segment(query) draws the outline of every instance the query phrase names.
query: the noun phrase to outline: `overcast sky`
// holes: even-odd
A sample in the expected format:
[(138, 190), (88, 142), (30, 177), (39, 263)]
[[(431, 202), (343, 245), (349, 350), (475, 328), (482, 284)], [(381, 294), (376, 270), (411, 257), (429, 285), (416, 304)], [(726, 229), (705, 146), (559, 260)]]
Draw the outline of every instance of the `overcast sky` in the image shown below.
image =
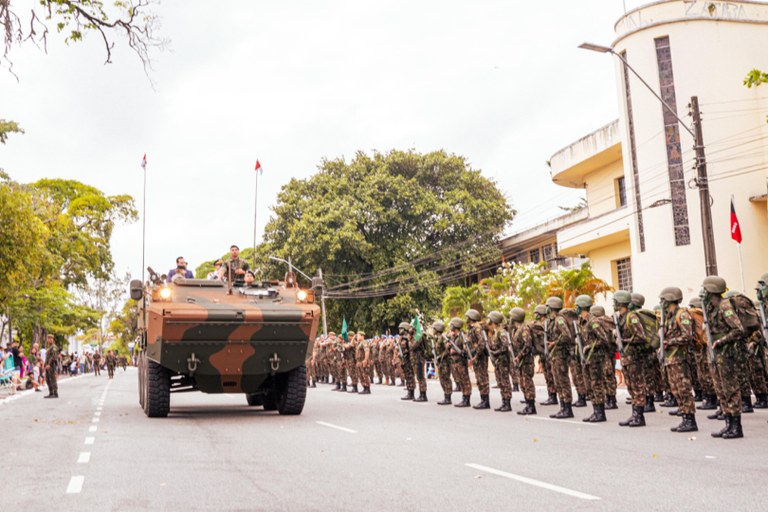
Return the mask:
[[(153, 53), (155, 90), (144, 75), (139, 60), (118, 36), (112, 64), (104, 65), (104, 45), (94, 33), (83, 43), (68, 47), (51, 38), (47, 55), (30, 44), (13, 50), (12, 57), (19, 80), (0, 69), (0, 118), (17, 120), (26, 131), (0, 146), (0, 164), (16, 181), (27, 182), (44, 177), (72, 178), (97, 187), (108, 194), (132, 194), (142, 206), (141, 156), (147, 153), (147, 263), (164, 272), (173, 266), (175, 257), (183, 254), (192, 267), (226, 252), (232, 243), (251, 247), (253, 234), (255, 161), (258, 157), (265, 171), (259, 180), (258, 229), (260, 238), (280, 187), (291, 179), (311, 176), (323, 158), (352, 158), (357, 150), (413, 149), (424, 152), (441, 149), (467, 157), (472, 166), (496, 181), (519, 213), (509, 232), (559, 214), (557, 206), (576, 204), (580, 193), (552, 185), (545, 162), (556, 151), (617, 117), (618, 107), (612, 58), (576, 48), (584, 40), (608, 45), (614, 40), (613, 24), (625, 10), (644, 2), (628, 0), (486, 1), (431, 0), (265, 1), (197, 2), (166, 0), (155, 10), (162, 19), (161, 35), (171, 41), (168, 51)], [(117, 272), (141, 273), (141, 222), (116, 228), (112, 243)]]

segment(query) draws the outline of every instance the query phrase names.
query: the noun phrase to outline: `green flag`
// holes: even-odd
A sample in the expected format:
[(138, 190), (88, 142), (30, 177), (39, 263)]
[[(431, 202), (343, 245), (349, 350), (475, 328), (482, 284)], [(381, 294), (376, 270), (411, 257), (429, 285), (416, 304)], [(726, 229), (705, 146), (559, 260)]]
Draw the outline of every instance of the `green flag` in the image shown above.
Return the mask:
[(418, 342), (421, 338), (423, 334), (418, 314), (412, 323), (413, 327), (414, 327), (416, 336), (415, 337), (415, 341)]
[(344, 317), (341, 331), (341, 335), (342, 339), (346, 342), (349, 342), (348, 335), (348, 326), (345, 318)]

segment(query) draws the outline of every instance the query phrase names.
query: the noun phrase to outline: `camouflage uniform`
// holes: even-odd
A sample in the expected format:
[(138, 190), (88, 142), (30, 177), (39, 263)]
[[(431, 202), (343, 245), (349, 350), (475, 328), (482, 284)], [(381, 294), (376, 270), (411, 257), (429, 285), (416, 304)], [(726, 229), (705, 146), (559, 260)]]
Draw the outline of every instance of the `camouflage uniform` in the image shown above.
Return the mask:
[(609, 343), (606, 349), (606, 353), (603, 368), (603, 377), (607, 399), (613, 403), (613, 408), (616, 408), (615, 403), (615, 398), (617, 387), (615, 360), (615, 355), (618, 349), (616, 344), (614, 331), (615, 327), (613, 320), (609, 317), (605, 315), (597, 318), (602, 324), (604, 330), (608, 336)]
[(690, 349), (693, 343), (693, 322), (687, 311), (683, 308), (677, 308), (674, 314), (666, 314), (664, 327), (665, 361), (665, 366), (672, 394), (676, 397), (680, 414), (694, 414), (696, 409), (692, 391)]
[(645, 408), (647, 397), (649, 393), (646, 386), (645, 373), (647, 346), (646, 336), (643, 325), (635, 311), (628, 311), (618, 315), (618, 324), (624, 349), (621, 356), (622, 370), (627, 388), (632, 398), (633, 406)]
[(451, 358), (451, 363), (454, 375), (461, 388), (462, 395), (467, 398), (471, 396), (472, 388), (469, 376), (467, 357), (463, 350), (461, 342), (461, 334), (452, 335), (448, 333), (447, 337), (451, 340), (453, 346), (449, 345), (449, 350)]
[(574, 343), (571, 333), (566, 323), (566, 319), (560, 313), (550, 317), (545, 323), (545, 329), (547, 333), (547, 339), (551, 345), (549, 349), (549, 358), (558, 395), (561, 405), (566, 404), (570, 405), (572, 402), (572, 393), (571, 384), (569, 376), (569, 367), (571, 362)]
[(99, 352), (95, 352), (93, 356), (93, 364), (94, 372), (96, 376), (100, 375), (100, 369), (102, 356)]
[(331, 352), (332, 366), (335, 373), (334, 378), (336, 382), (337, 389), (342, 388), (345, 390), (347, 385), (345, 364), (344, 347), (344, 343), (342, 338), (337, 336), (333, 338), (330, 348)]
[(370, 377), (371, 353), (370, 342), (363, 339), (358, 339), (355, 344), (355, 358), (357, 366), (357, 370), (360, 380), (360, 384), (363, 388), (362, 392), (365, 394), (369, 393), (371, 382)]
[(451, 367), (450, 346), (445, 340), (444, 335), (433, 335), (433, 340), (436, 353), (435, 358), (437, 368), (436, 368), (441, 387), (445, 396), (449, 398), (452, 392)]
[(496, 382), (500, 389), (500, 393), (502, 400), (511, 400), (512, 390), (510, 379), (510, 359), (509, 348), (510, 338), (509, 334), (503, 327), (499, 326), (491, 335), (488, 340), (490, 350), (490, 354), (493, 363)]
[(53, 343), (46, 348), (45, 367), (45, 380), (49, 390), (49, 396), (58, 397), (57, 375), (59, 362), (59, 348)]
[(344, 343), (344, 357), (345, 361), (346, 375), (344, 378), (344, 382), (346, 382), (346, 377), (349, 377), (353, 390), (356, 390), (359, 381), (359, 377), (357, 369), (356, 354), (355, 355), (357, 342), (354, 335), (350, 336), (348, 334), (348, 341)]
[(382, 366), (380, 357), (381, 351), (381, 340), (376, 336), (371, 343), (371, 358), (373, 363), (371, 369), (372, 374), (375, 373), (375, 375), (378, 379), (378, 383), (381, 384), (383, 383), (383, 377)]
[(515, 359), (511, 365), (517, 367), (520, 380), (520, 387), (526, 401), (535, 400), (536, 391), (533, 379), (534, 369), (534, 358), (533, 337), (530, 324), (523, 322), (515, 327), (511, 340)]
[[(411, 342), (410, 338), (410, 334), (401, 335), (399, 342), (400, 348), (402, 351), (402, 356), (400, 361), (402, 374), (402, 378), (405, 382), (406, 389), (411, 395), (414, 392), (416, 385), (414, 370), (411, 359), (410, 350), (410, 346)], [(400, 353), (395, 352), (399, 357)]]
[(115, 355), (110, 352), (105, 358), (108, 374), (109, 379), (113, 379), (116, 365), (117, 361)]
[(713, 341), (716, 345), (715, 351), (717, 364), (716, 370), (722, 394), (720, 398), (723, 413), (740, 418), (741, 414), (741, 387), (738, 374), (743, 352), (742, 348), (744, 343), (743, 337), (744, 329), (734, 310), (730, 300), (721, 299), (718, 307), (710, 301), (705, 307), (705, 313), (709, 321), (710, 329)]
[(557, 395), (557, 389), (555, 383), (551, 364), (549, 360), (545, 355), (544, 346), (545, 339), (544, 326), (545, 319), (536, 319), (531, 326), (531, 332), (534, 344), (534, 352), (537, 356), (541, 365), (546, 384), (547, 392), (550, 397)]
[(466, 338), (473, 353), (473, 359), (472, 364), (478, 389), (481, 395), (489, 395), (488, 355), (485, 346), (485, 339), (483, 336), (483, 330), (482, 325), (478, 322), (474, 322), (468, 326), (468, 331)]
[(597, 318), (590, 314), (585, 317), (579, 319), (578, 326), (582, 341), (583, 348), (586, 361), (585, 376), (589, 379), (590, 395), (593, 406), (602, 406), (605, 402), (605, 391), (603, 371), (610, 341), (608, 336), (602, 324)]
[(427, 390), (427, 382), (425, 376), (425, 359), (424, 355), (425, 351), (425, 337), (423, 334), (417, 341), (415, 338), (415, 334), (411, 333), (408, 343), (408, 347), (412, 370), (412, 374), (414, 378), (418, 383), (419, 390), (420, 394), (425, 394)]

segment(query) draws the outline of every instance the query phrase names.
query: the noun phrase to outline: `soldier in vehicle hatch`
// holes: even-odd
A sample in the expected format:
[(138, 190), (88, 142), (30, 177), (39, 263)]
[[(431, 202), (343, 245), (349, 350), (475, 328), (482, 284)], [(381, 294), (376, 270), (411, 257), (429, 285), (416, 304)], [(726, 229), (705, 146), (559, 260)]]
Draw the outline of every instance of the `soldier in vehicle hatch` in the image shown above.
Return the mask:
[(247, 262), (246, 262), (240, 258), (240, 250), (238, 246), (233, 244), (230, 248), (230, 257), (228, 260), (224, 261), (219, 270), (219, 279), (224, 280), (230, 280), (230, 275), (233, 286), (242, 286), (244, 282), (246, 273), (250, 268)]

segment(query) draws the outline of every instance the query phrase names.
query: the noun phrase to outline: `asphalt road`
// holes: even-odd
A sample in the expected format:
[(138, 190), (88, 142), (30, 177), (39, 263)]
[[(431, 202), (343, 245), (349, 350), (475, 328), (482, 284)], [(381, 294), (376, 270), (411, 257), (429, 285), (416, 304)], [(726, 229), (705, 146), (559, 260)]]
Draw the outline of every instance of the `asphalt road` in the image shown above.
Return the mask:
[[(437, 382), (430, 382), (429, 403), (401, 402), (402, 388), (373, 385), (373, 395), (362, 396), (332, 392), (327, 384), (311, 390), (302, 416), (287, 417), (247, 406), (242, 395), (173, 394), (169, 418), (147, 419), (138, 405), (136, 369), (118, 370), (115, 380), (90, 375), (61, 382), (59, 400), (44, 400), (41, 393), (21, 393), (17, 398), (0, 400), (0, 418), (4, 440), (0, 467), (3, 473), (2, 510), (40, 510), (41, 506), (70, 510), (411, 510), (419, 508), (447, 510), (509, 510), (535, 507), (544, 510), (760, 510), (765, 506), (768, 444), (768, 411), (744, 415), (744, 440), (715, 440), (708, 434), (723, 424), (697, 415), (700, 431), (691, 435), (668, 432), (679, 420), (662, 412), (648, 415), (648, 427), (630, 430), (616, 425), (630, 414), (629, 405), (608, 413), (609, 423), (592, 425), (580, 421), (592, 408), (576, 409), (575, 420), (560, 421), (547, 418), (557, 407), (539, 407), (538, 417), (436, 406), (440, 393)], [(491, 393), (493, 406), (499, 406), (498, 389)], [(519, 394), (514, 394), (513, 408), (520, 411)]]

